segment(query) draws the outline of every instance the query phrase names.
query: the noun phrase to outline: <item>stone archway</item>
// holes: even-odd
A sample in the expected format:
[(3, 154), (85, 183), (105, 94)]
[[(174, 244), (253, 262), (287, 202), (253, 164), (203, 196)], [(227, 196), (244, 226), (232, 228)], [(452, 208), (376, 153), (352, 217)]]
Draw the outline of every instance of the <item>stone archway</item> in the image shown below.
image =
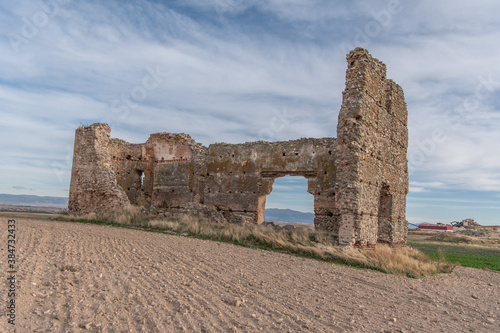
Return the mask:
[[(266, 197), (265, 202), (265, 215), (267, 216), (269, 209), (291, 210), (297, 212), (301, 212), (308, 213), (313, 215), (314, 203), (314, 196), (308, 190), (308, 179), (302, 176), (294, 175), (295, 176), (285, 175), (273, 179), (272, 190)], [(277, 220), (272, 220), (266, 219), (266, 221), (281, 222), (300, 222), (295, 220), (295, 216), (291, 215), (292, 219), (288, 220), (282, 215), (283, 219)], [(313, 217), (312, 219), (304, 220), (304, 223), (313, 223)], [(283, 210), (280, 214), (285, 213)]]
[[(289, 176), (301, 176), (308, 180), (308, 188), (307, 192), (311, 194), (316, 197), (316, 193), (310, 190), (314, 187), (310, 184), (316, 184), (317, 172), (313, 171), (262, 171), (261, 174), (262, 182), (266, 184), (266, 190), (264, 195), (262, 195), (258, 198), (257, 221), (259, 224), (264, 222), (264, 217), (266, 202), (266, 197), (272, 192), (274, 181), (278, 178)], [(314, 200), (314, 205), (316, 205), (316, 200)], [(315, 211), (316, 213), (316, 206)]]

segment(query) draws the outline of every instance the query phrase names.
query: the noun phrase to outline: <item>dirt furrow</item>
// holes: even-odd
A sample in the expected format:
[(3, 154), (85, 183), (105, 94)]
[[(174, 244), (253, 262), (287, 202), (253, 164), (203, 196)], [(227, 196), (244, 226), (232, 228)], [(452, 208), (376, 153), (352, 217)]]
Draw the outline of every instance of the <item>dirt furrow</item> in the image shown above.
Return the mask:
[[(498, 331), (500, 327), (500, 273), (458, 267), (454, 273), (417, 280), (276, 253), (170, 235), (102, 226), (32, 220), (19, 220), (19, 275), (21, 279), (17, 300), (18, 332), (78, 332), (82, 331), (103, 332), (343, 332), (383, 332)], [(0, 331), (12, 331), (1, 315)]]

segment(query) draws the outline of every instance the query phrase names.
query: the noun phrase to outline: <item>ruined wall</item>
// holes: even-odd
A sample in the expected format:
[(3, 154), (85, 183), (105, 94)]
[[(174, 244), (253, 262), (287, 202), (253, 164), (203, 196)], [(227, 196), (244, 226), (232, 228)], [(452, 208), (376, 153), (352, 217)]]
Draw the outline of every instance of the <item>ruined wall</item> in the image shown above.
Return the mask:
[(345, 90), (337, 128), (338, 138), (302, 139), (283, 142), (259, 142), (240, 144), (213, 144), (206, 148), (184, 134), (160, 133), (152, 134), (145, 144), (131, 144), (119, 139), (109, 139), (110, 128), (105, 124), (96, 124), (78, 129), (75, 138), (75, 152), (70, 193), (70, 211), (78, 213), (131, 204), (153, 205), (161, 211), (182, 211), (188, 203), (197, 203), (221, 212), (227, 221), (237, 223), (248, 222), (263, 223), (266, 196), (271, 193), (274, 179), (287, 175), (303, 176), (308, 179), (308, 192), (314, 195), (315, 227), (336, 233), (341, 245), (372, 246), (378, 242), (396, 245), (405, 243), (407, 231), (405, 215), (405, 202), (408, 189), (408, 176), (406, 154), (408, 142), (406, 105), (401, 87), (386, 78), (386, 69), (384, 64), (370, 56), (366, 50), (358, 48), (349, 53)]
[(145, 179), (142, 175), (146, 173), (148, 164), (145, 157), (143, 145), (137, 144), (130, 144), (122, 140), (116, 139), (111, 139), (108, 148), (112, 160), (111, 164), (118, 184), (122, 187), (131, 203), (136, 203), (141, 202), (146, 198), (151, 198), (151, 193), (150, 184), (146, 182), (151, 178)]
[(114, 139), (110, 140), (110, 150), (112, 154), (112, 164), (118, 183), (125, 191), (131, 203), (136, 204), (151, 204), (161, 209), (169, 210), (182, 208), (186, 203), (195, 201), (195, 191), (198, 181), (194, 179), (199, 175), (200, 163), (200, 157), (204, 159), (206, 148), (192, 140), (190, 136), (185, 134), (155, 133), (143, 144), (129, 144), (122, 140)]
[(335, 139), (331, 138), (321, 139), (303, 139), (284, 142), (258, 142), (234, 145), (228, 144), (215, 144), (209, 146), (206, 164), (205, 185), (201, 203), (214, 207), (223, 212), (229, 221), (239, 221), (249, 219), (260, 223), (264, 221), (265, 197), (271, 193), (274, 179), (287, 175), (303, 176), (308, 179), (308, 192), (314, 195), (315, 199), (316, 225), (329, 229), (333, 228), (335, 218), (338, 214), (335, 209), (334, 191), (335, 175)]
[(158, 208), (166, 210), (173, 210), (182, 208), (187, 203), (200, 201), (194, 197), (200, 191), (196, 188), (199, 184), (198, 177), (205, 156), (206, 148), (192, 140), (190, 136), (183, 134), (179, 135), (177, 134), (162, 133), (151, 135), (146, 144), (155, 161), (153, 169), (153, 195), (151, 203)]

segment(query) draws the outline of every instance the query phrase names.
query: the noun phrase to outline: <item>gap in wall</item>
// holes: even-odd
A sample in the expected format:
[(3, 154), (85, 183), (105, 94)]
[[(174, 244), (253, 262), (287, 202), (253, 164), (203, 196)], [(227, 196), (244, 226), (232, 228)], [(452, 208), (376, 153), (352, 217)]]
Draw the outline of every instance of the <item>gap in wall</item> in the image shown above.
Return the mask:
[(307, 192), (308, 186), (308, 181), (305, 177), (299, 176), (285, 176), (274, 179), (273, 191), (266, 197), (266, 202), (265, 221), (270, 222), (304, 223), (309, 224), (314, 224), (314, 196)]

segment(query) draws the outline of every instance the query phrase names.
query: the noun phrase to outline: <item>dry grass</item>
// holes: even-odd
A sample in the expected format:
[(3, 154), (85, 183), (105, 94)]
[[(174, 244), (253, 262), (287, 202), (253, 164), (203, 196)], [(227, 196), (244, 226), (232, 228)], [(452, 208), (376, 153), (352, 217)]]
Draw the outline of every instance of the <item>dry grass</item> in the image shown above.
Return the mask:
[(247, 225), (200, 223), (195, 219), (187, 216), (182, 216), (174, 220), (153, 220), (148, 223), (149, 227), (160, 230), (167, 230), (176, 233), (222, 241), (227, 241), (241, 245), (254, 246), (304, 255), (319, 259), (373, 269), (388, 273), (405, 274), (411, 277), (419, 277), (437, 273), (450, 272), (456, 266), (440, 261), (436, 262), (417, 250), (408, 247), (398, 248), (393, 248), (383, 245), (379, 245), (372, 249), (342, 248), (335, 245), (334, 240), (328, 233), (308, 230), (298, 230), (278, 231), (271, 227), (259, 225)]
[(104, 211), (101, 211), (97, 213), (93, 212), (82, 216), (77, 216), (76, 219), (80, 219), (84, 220), (95, 221), (102, 223), (115, 223), (123, 225), (128, 225), (147, 226), (148, 216), (144, 214), (141, 208), (137, 206), (128, 206), (124, 208), (115, 208)]
[(248, 224), (239, 225), (235, 224), (202, 222), (192, 216), (182, 215), (176, 215), (167, 219), (151, 219), (140, 207), (132, 206), (127, 208), (112, 209), (105, 212), (93, 213), (79, 217), (80, 220), (91, 221), (99, 223), (112, 223), (127, 226), (134, 226), (200, 238), (234, 243), (240, 245), (257, 247), (277, 251), (291, 253), (353, 266), (373, 269), (388, 273), (403, 274), (412, 277), (419, 277), (439, 273), (451, 272), (455, 266), (443, 261), (433, 261), (427, 256), (417, 250), (408, 247), (398, 248), (393, 248), (383, 245), (379, 245), (372, 249), (343, 248), (335, 245), (335, 238), (325, 232), (320, 232), (309, 229), (293, 230), (276, 229), (271, 226)]
[(378, 245), (375, 249), (368, 251), (361, 251), (368, 262), (373, 266), (380, 267), (385, 271), (393, 273), (405, 273), (414, 276), (418, 276), (443, 272), (451, 272), (454, 266), (447, 263), (432, 261), (429, 257), (415, 249), (409, 247), (393, 248), (383, 245)]

